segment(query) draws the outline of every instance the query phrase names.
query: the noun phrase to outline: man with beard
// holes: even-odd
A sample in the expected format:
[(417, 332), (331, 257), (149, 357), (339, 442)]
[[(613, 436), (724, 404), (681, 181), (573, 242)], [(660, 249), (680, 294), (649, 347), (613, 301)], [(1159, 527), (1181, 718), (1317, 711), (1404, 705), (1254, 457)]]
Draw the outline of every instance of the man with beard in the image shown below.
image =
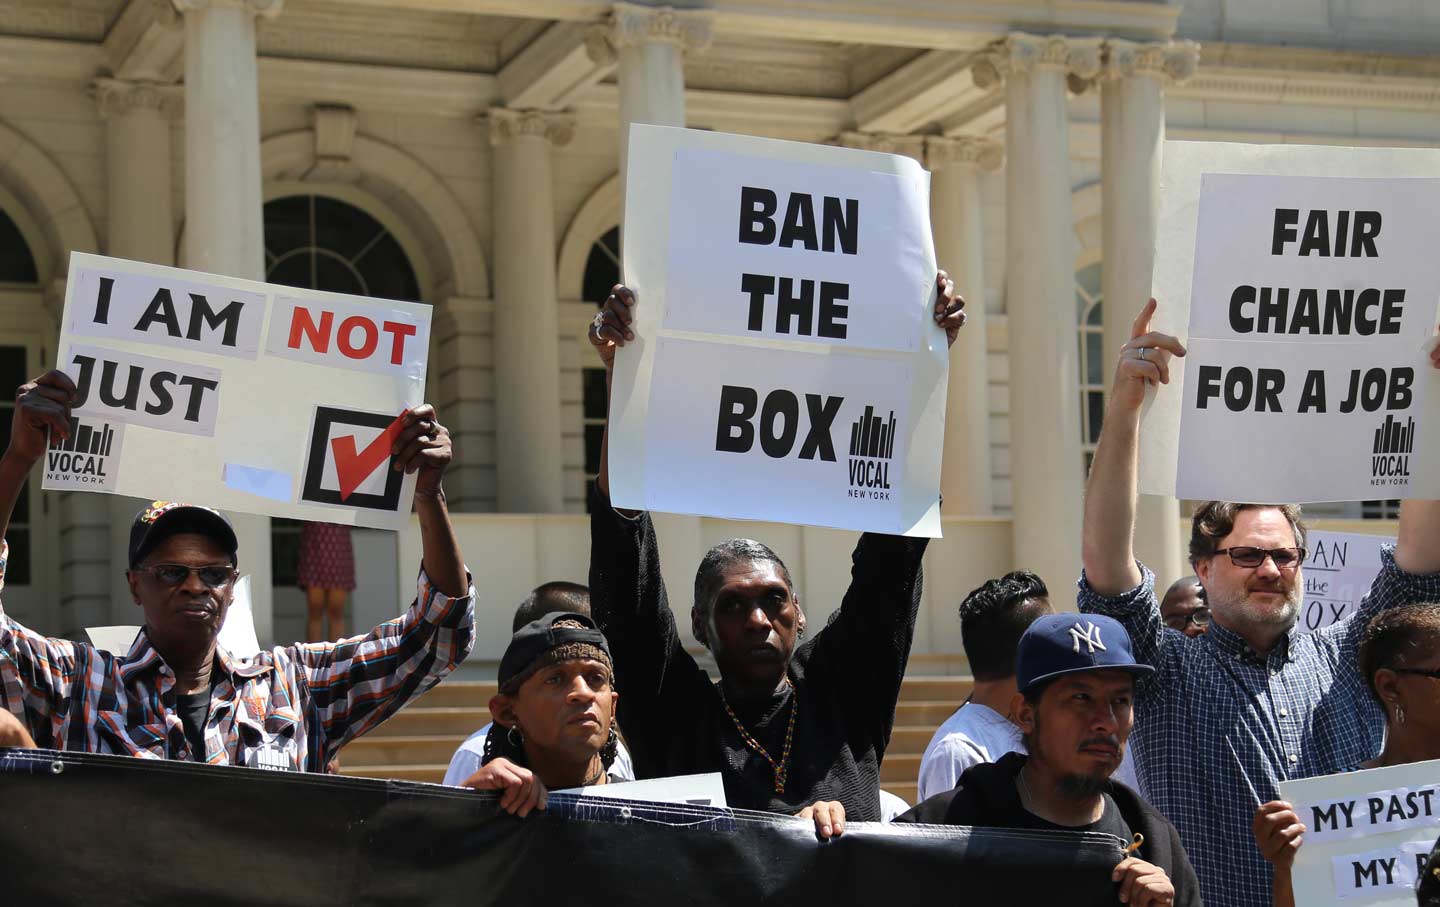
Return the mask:
[(993, 763), (979, 763), (967, 769), (954, 789), (930, 798), (895, 820), (899, 823), (939, 824), (1113, 834), (1118, 852), (1127, 847), (1112, 872), (1120, 902), (1133, 907), (1164, 907), (1200, 904), (1198, 883), (1174, 827), (1132, 789), (1113, 780), (1132, 727), (1132, 698), (1137, 679), (1155, 672), (1134, 659), (1129, 638), (1118, 621), (1102, 616), (1083, 618), (1072, 613), (1041, 616), (1021, 636), (1015, 661), (1015, 681), (1021, 697), (1015, 716), (1027, 753), (1010, 752)]
[[(1358, 667), (1357, 646), (1367, 622), (1384, 610), (1416, 602), (1440, 600), (1440, 502), (1408, 500), (1402, 504), (1397, 545), (1383, 553), (1383, 567), (1356, 615), (1311, 634), (1298, 630), (1306, 531), (1298, 507), (1212, 501), (1200, 505), (1193, 518), (1189, 555), (1212, 611), (1209, 631), (1193, 638), (1165, 626), (1157, 603), (1153, 574), (1134, 559), (1133, 545), (1141, 406), (1148, 386), (1168, 383), (1170, 357), (1185, 355), (1177, 338), (1149, 330), (1155, 304), (1152, 299), (1136, 320), (1120, 360), (1087, 490), (1079, 602), (1082, 612), (1113, 616), (1126, 626), (1139, 659), (1157, 672), (1138, 686), (1135, 710), (1139, 778), (1149, 798), (1178, 828), (1210, 907), (1270, 905), (1272, 870), (1249, 840), (1251, 818), (1260, 804), (1279, 799), (1279, 782), (1346, 771), (1380, 753), (1385, 722)], [(1439, 348), (1430, 355), (1440, 369)]]

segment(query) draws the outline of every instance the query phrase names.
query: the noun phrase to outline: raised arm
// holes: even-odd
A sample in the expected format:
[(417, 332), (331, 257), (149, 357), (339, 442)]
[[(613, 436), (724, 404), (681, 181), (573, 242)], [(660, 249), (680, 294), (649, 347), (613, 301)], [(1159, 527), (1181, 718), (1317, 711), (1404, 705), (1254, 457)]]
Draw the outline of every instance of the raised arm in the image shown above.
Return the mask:
[(1133, 322), (1131, 338), (1122, 351), (1086, 491), (1082, 545), (1084, 569), (1090, 587), (1102, 597), (1117, 596), (1138, 586), (1142, 580), (1133, 549), (1138, 473), (1138, 457), (1141, 410), (1148, 386), (1170, 383), (1168, 365), (1172, 356), (1184, 356), (1184, 348), (1175, 337), (1149, 330), (1156, 303), (1152, 298)]
[[(1396, 562), (1400, 569), (1411, 574), (1427, 574), (1440, 572), (1440, 501), (1407, 500), (1402, 503), (1399, 520), (1399, 530), (1395, 556)], [(1440, 370), (1440, 343), (1430, 351), (1431, 366)]]
[(402, 414), (402, 430), (392, 447), (396, 469), (418, 473), (415, 500), (422, 536), (422, 558), (416, 600), (403, 616), (380, 625), (363, 636), (332, 643), (304, 644), (290, 648), (289, 653), (302, 667), (326, 732), (326, 750), (319, 764), (327, 762), (345, 742), (371, 730), (417, 696), (431, 688), (467, 657), (473, 645), (474, 594), (448, 513), (441, 479), (453, 456), (448, 430), (436, 420), (435, 410), (428, 403)]

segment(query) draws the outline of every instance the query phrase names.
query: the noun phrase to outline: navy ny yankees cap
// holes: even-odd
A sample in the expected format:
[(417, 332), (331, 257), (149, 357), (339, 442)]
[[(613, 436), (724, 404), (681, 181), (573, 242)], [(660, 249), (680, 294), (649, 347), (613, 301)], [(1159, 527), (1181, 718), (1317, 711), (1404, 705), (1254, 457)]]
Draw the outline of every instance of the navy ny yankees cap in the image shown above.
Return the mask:
[(1018, 691), (1022, 693), (1036, 686), (1064, 675), (1101, 670), (1125, 670), (1139, 677), (1153, 673), (1153, 668), (1135, 661), (1131, 640), (1122, 624), (1110, 617), (1090, 614), (1063, 613), (1044, 616), (1035, 621), (1026, 629), (1019, 642), (1016, 660), (1016, 678)]

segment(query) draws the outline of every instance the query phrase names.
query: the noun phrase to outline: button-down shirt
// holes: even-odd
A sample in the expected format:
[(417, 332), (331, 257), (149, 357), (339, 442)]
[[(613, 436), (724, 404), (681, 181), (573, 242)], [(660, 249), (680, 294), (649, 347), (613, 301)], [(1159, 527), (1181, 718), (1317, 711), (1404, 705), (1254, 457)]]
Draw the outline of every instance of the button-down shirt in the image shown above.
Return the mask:
[(1193, 639), (1162, 624), (1152, 573), (1141, 565), (1142, 581), (1137, 588), (1110, 599), (1097, 594), (1082, 575), (1078, 600), (1081, 612), (1106, 614), (1123, 622), (1132, 639), (1137, 660), (1156, 668), (1156, 674), (1142, 681), (1137, 693), (1133, 737), (1138, 738), (1139, 776), (1150, 800), (1176, 826), (1196, 870), (1207, 907), (1267, 907), (1271, 902), (1271, 867), (1260, 855), (1251, 830), (1254, 811), (1260, 803), (1279, 799), (1279, 782), (1352, 770), (1378, 754), (1383, 742), (1384, 718), (1358, 667), (1358, 644), (1367, 622), (1382, 610), (1414, 602), (1440, 599), (1440, 574), (1412, 575), (1397, 568), (1391, 547), (1382, 554), (1383, 567), (1355, 615), (1311, 634), (1294, 627), (1267, 654), (1256, 653), (1236, 634), (1213, 622), (1206, 634)]
[[(422, 570), (416, 600), (404, 615), (382, 624), (365, 635), (331, 643), (311, 643), (272, 648), (244, 661), (217, 647), (210, 704), (204, 727), (205, 753), (193, 753), (178, 715), (175, 676), (142, 628), (126, 656), (120, 657), (87, 645), (43, 636), (22, 626), (0, 610), (0, 706), (25, 721), (39, 747), (320, 773), (345, 743), (373, 729), (454, 669), (469, 653), (473, 644), (474, 587), (463, 598), (450, 598), (434, 587)], [(0, 548), (0, 589), (3, 585), (5, 548)]]

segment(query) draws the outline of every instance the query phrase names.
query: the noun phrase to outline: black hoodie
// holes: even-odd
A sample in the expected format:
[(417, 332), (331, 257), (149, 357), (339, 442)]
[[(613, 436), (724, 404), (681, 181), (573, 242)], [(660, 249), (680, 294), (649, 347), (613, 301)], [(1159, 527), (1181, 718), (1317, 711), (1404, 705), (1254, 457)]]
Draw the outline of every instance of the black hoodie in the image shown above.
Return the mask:
[[(1019, 753), (1009, 753), (996, 762), (974, 765), (964, 773), (956, 787), (950, 791), (931, 797), (895, 819), (897, 823), (991, 827), (1013, 827), (1014, 818), (1023, 812), (1015, 780), (1027, 757)], [(1130, 788), (1111, 779), (1104, 790), (1117, 805), (1126, 824), (1145, 838), (1136, 856), (1165, 870), (1175, 890), (1175, 907), (1199, 907), (1202, 903), (1195, 873), (1174, 826)]]

